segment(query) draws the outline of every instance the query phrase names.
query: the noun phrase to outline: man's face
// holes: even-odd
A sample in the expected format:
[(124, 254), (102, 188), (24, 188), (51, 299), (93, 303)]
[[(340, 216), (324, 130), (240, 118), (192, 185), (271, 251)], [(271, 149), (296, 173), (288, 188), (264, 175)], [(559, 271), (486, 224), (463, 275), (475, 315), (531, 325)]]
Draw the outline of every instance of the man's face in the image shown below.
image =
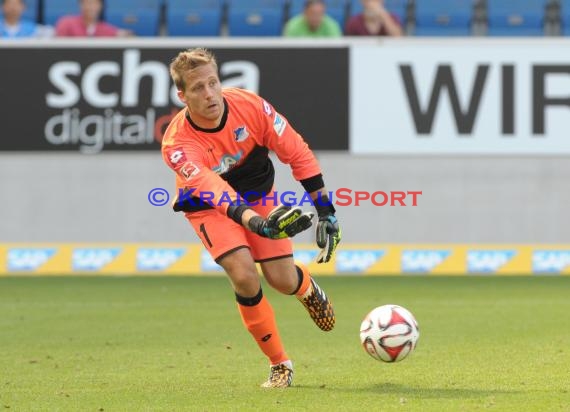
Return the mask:
[(320, 3), (315, 3), (307, 7), (304, 12), (305, 18), (311, 30), (315, 30), (321, 25), (325, 12), (325, 8), (324, 4)]
[(25, 6), (22, 0), (6, 0), (2, 7), (5, 18), (9, 20), (19, 20), (25, 8)]
[(98, 20), (101, 12), (102, 6), (101, 0), (81, 0), (80, 5), (81, 15), (86, 19), (92, 21)]
[(383, 0), (361, 0), (361, 3), (363, 7), (365, 12), (369, 10), (375, 10), (380, 7), (383, 7)]
[(185, 86), (185, 91), (178, 90), (178, 96), (187, 106), (192, 120), (199, 126), (206, 128), (212, 128), (217, 127), (222, 116), (223, 112), (223, 103), (221, 83), (219, 79), (216, 67), (212, 64), (205, 64), (189, 72), (184, 76)]

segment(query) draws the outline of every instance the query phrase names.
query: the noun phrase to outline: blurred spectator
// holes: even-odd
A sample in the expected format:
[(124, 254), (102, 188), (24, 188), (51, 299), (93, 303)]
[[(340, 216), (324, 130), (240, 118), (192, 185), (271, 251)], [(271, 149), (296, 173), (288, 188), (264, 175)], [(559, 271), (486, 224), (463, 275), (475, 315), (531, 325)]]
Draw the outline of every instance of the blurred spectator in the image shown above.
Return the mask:
[(363, 7), (363, 12), (350, 18), (346, 25), (345, 35), (349, 36), (401, 36), (403, 33), (398, 17), (390, 13), (385, 9), (383, 0), (360, 0)]
[(66, 37), (104, 37), (127, 36), (132, 35), (131, 31), (121, 29), (115, 26), (100, 20), (102, 8), (102, 0), (79, 0), (80, 6), (80, 15), (74, 16), (65, 16), (59, 19), (56, 25), (56, 35)]
[(331, 17), (326, 14), (326, 8), (323, 0), (307, 0), (304, 5), (304, 12), (292, 18), (286, 23), (283, 35), (289, 37), (338, 37), (342, 36), (342, 30), (338, 23)]
[(37, 37), (48, 36), (53, 33), (53, 29), (43, 26), (37, 24), (31, 20), (23, 19), (21, 17), (26, 7), (24, 0), (2, 0), (2, 8), (4, 17), (0, 22), (0, 38), (14, 38)]

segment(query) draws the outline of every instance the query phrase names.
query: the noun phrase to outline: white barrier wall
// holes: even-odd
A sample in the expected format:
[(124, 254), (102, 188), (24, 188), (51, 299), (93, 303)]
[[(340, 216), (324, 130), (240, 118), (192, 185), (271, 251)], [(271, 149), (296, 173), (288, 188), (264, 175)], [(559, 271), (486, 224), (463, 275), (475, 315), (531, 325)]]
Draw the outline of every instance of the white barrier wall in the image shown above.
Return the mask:
[[(375, 206), (365, 201), (359, 206), (336, 207), (343, 229), (343, 240), (347, 242), (488, 242), (554, 243), (569, 242), (570, 220), (567, 216), (570, 194), (567, 188), (570, 177), (570, 162), (564, 157), (377, 157), (319, 152), (318, 156), (325, 173), (325, 179), (329, 189), (347, 188), (363, 191), (423, 191), (416, 206)], [(151, 188), (162, 187), (171, 191), (174, 186), (173, 176), (157, 153), (110, 153), (97, 155), (28, 153), (0, 155), (0, 242), (71, 242), (104, 241), (137, 242), (144, 241), (175, 242), (198, 241), (181, 215), (173, 212), (169, 207), (150, 206), (147, 196)], [(300, 190), (300, 185), (292, 180), (286, 166), (277, 167), (277, 183), (279, 190)], [(301, 236), (298, 240), (313, 241), (308, 236)]]

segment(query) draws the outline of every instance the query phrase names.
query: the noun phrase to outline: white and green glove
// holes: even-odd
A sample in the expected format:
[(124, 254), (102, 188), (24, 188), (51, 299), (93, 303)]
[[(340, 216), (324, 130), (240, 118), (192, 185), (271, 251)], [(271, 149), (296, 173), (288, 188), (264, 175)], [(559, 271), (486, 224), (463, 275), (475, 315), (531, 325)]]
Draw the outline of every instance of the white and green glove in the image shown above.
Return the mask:
[(317, 224), (316, 235), (316, 240), (317, 246), (322, 249), (317, 257), (317, 263), (324, 263), (329, 262), (341, 240), (341, 230), (339, 226), (337, 218), (331, 213), (325, 215), (319, 216), (319, 220)]
[(321, 196), (320, 192), (318, 198), (315, 202), (315, 207), (318, 214), (318, 221), (316, 231), (316, 240), (317, 246), (321, 249), (316, 261), (319, 263), (325, 263), (329, 262), (334, 254), (337, 247), (341, 240), (341, 231), (337, 219), (335, 215), (336, 211), (332, 203), (326, 194)]

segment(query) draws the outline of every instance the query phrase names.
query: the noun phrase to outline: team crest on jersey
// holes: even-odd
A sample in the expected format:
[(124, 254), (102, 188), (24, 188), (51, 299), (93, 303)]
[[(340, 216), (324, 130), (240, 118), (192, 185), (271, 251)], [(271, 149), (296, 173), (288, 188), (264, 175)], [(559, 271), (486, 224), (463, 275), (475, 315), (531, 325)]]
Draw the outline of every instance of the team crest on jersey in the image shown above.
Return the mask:
[(234, 130), (234, 137), (236, 142), (242, 142), (246, 140), (249, 136), (249, 134), (245, 125), (239, 127)]

